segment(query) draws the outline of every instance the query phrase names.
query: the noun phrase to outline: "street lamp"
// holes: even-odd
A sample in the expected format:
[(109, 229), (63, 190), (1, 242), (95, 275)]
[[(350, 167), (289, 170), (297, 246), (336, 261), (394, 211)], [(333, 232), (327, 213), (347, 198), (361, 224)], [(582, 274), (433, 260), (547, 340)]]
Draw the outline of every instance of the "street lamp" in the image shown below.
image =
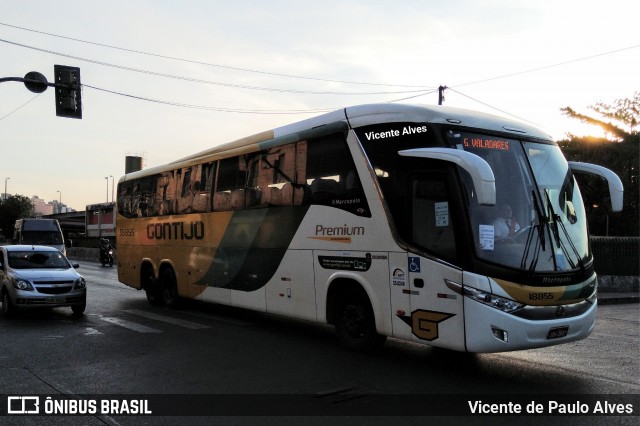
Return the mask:
[(107, 176), (105, 177), (106, 183), (106, 201), (108, 204), (109, 200), (109, 184), (108, 186), (109, 181), (109, 177)]
[(62, 213), (62, 204), (61, 200), (62, 194), (60, 190), (57, 190), (57, 191), (59, 194), (59, 202), (58, 213)]
[(114, 199), (114, 186), (115, 180), (113, 175), (110, 175), (110, 176), (112, 180), (112, 187), (111, 198), (112, 204), (115, 200)]
[(7, 177), (6, 179), (5, 177), (5, 184), (4, 199), (6, 202), (7, 196), (7, 182), (10, 178), (11, 177)]

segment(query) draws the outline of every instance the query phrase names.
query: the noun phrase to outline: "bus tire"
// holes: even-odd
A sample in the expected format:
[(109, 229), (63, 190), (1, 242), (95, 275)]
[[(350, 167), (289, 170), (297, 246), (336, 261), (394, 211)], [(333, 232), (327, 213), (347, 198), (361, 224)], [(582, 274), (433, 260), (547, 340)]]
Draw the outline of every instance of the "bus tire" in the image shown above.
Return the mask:
[(160, 286), (161, 295), (162, 303), (165, 307), (172, 308), (178, 307), (180, 299), (177, 290), (177, 282), (176, 278), (175, 273), (170, 267), (163, 270), (161, 275)]
[(375, 317), (369, 299), (364, 291), (352, 288), (344, 291), (339, 297), (334, 314), (336, 332), (340, 342), (343, 346), (350, 350), (363, 353), (370, 352), (379, 347), (385, 342), (386, 336), (379, 335), (376, 330)]
[(153, 306), (160, 306), (162, 303), (160, 288), (156, 280), (154, 275), (153, 270), (148, 264), (143, 269), (141, 276), (141, 281), (142, 287), (145, 291), (147, 299), (149, 304)]

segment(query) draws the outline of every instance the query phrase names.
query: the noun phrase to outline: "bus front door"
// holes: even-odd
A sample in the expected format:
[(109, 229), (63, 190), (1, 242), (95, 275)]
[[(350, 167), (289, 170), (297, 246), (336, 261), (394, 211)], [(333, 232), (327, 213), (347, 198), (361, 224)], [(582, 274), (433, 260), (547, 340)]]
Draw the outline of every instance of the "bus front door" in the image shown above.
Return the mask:
[(462, 284), (462, 271), (445, 264), (422, 257), (409, 254), (408, 259), (408, 290), (410, 294), (410, 301), (411, 311), (408, 323), (411, 327), (412, 339), (418, 341), (435, 346), (463, 351), (465, 350), (463, 305), (463, 297), (447, 287), (447, 282)]
[(455, 179), (449, 168), (416, 173), (410, 176), (408, 192), (409, 198), (407, 238), (416, 246), (431, 254), (430, 257), (407, 253), (408, 287), (411, 309), (410, 315), (412, 336), (425, 343), (464, 351), (463, 297), (448, 287), (447, 283), (462, 284), (462, 270), (452, 265), (457, 257), (455, 215), (451, 213), (455, 205), (452, 199), (455, 186)]

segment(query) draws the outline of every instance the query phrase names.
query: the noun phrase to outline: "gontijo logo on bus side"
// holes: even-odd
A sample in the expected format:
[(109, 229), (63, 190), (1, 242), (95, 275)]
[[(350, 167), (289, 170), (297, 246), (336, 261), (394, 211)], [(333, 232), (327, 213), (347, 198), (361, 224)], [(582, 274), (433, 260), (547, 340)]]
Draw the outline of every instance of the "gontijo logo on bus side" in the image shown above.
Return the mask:
[(167, 222), (151, 223), (147, 225), (146, 233), (147, 239), (165, 240), (163, 239), (174, 240), (189, 240), (193, 239), (198, 240), (204, 239), (205, 233), (205, 226), (203, 221), (192, 221), (188, 222), (182, 221), (173, 221), (171, 222)]

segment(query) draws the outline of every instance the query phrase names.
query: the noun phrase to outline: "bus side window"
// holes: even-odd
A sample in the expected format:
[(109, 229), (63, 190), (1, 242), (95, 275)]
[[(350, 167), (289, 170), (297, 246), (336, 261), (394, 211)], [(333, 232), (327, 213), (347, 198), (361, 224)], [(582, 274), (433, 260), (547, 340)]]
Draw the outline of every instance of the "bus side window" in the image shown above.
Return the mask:
[(233, 157), (220, 160), (213, 206), (214, 211), (220, 211), (239, 210), (245, 208), (245, 187), (247, 179), (247, 166), (245, 156)]
[(334, 199), (338, 196), (340, 187), (339, 183), (335, 180), (331, 178), (324, 178), (320, 177), (313, 180), (310, 185), (312, 198), (311, 199), (311, 204), (331, 205)]
[(248, 175), (245, 199), (246, 204), (246, 208), (254, 208), (267, 207), (270, 203), (268, 186), (272, 181), (274, 172), (272, 168), (268, 166), (269, 162), (267, 161), (268, 151), (262, 151), (249, 157), (247, 163)]
[(177, 185), (181, 188), (180, 195), (176, 201), (178, 205), (177, 209), (179, 213), (185, 213), (204, 212), (208, 211), (210, 207), (210, 203), (213, 163), (206, 163), (188, 167), (177, 171)]
[(423, 173), (411, 180), (411, 228), (410, 241), (442, 258), (449, 261), (455, 261), (457, 254), (454, 227), (450, 211), (449, 193), (444, 176), (436, 173)]
[(278, 146), (261, 152), (249, 160), (249, 176), (247, 188), (249, 191), (246, 208), (292, 206), (294, 199), (294, 187), (300, 187), (294, 180), (296, 176), (296, 144), (287, 144), (289, 145)]
[(118, 185), (118, 194), (117, 207), (120, 214), (126, 217), (132, 217), (131, 210), (131, 182), (123, 182)]
[(310, 204), (331, 206), (361, 216), (370, 217), (371, 213), (347, 143), (342, 134), (334, 134), (320, 138), (307, 141), (306, 160), (306, 181), (309, 186), (307, 196)]
[(154, 200), (156, 215), (168, 215), (173, 213), (173, 206), (175, 198), (175, 187), (173, 175), (173, 172), (165, 172), (157, 175), (156, 191)]

